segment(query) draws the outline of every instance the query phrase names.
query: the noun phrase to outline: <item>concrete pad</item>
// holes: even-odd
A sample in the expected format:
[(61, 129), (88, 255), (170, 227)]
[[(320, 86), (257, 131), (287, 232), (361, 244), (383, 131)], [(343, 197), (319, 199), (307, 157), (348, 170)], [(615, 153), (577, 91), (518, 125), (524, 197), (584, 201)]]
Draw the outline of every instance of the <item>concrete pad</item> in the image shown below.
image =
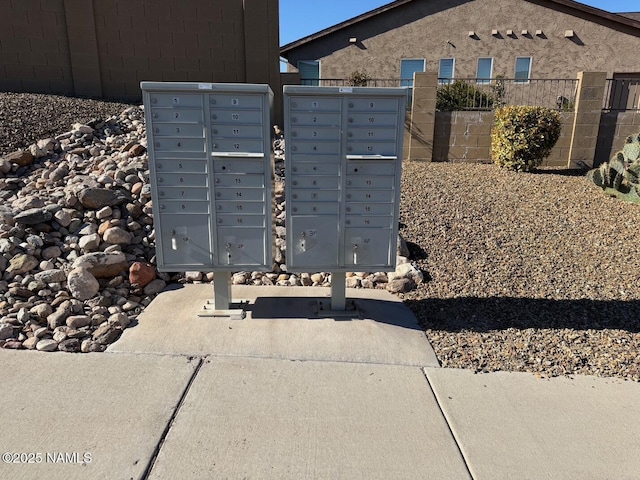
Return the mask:
[[(74, 354), (0, 350), (0, 373), (2, 422), (0, 440), (0, 453), (4, 453), (0, 467), (0, 479), (18, 479), (141, 479), (197, 365), (183, 357), (97, 354)], [(6, 456), (6, 453), (24, 453), (24, 457)]]
[(620, 380), (583, 376), (542, 379), (530, 374), (501, 372), (475, 375), (471, 371), (447, 369), (425, 369), (429, 381), (465, 457), (475, 480), (525, 479), (538, 480), (542, 479), (565, 480), (639, 479), (640, 469), (640, 384)]
[(407, 479), (430, 478), (442, 480), (471, 478), (420, 368), (358, 364), (304, 362), (264, 359), (214, 357), (202, 366), (165, 441), (149, 478), (159, 480), (178, 478), (183, 480), (216, 478), (276, 480), (331, 479)]
[(348, 299), (354, 299), (357, 310), (353, 315), (339, 316), (328, 312), (316, 314), (318, 300), (330, 306), (330, 289), (315, 287), (269, 287), (233, 286), (233, 298), (250, 300), (245, 320), (222, 318), (198, 317), (198, 313), (213, 294), (213, 285), (187, 285), (160, 293), (139, 317), (138, 324), (126, 330), (118, 341), (109, 347), (110, 352), (134, 352), (195, 355), (219, 355), (304, 360), (321, 360), (418, 366), (439, 366), (435, 354), (412, 312), (395, 296), (383, 290), (348, 289)]

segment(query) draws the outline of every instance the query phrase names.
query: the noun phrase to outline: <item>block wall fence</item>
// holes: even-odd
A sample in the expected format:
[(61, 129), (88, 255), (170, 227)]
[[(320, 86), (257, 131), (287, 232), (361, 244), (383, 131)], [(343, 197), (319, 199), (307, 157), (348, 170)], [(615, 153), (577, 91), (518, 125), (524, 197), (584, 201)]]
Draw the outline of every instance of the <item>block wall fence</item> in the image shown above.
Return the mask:
[[(443, 161), (481, 163), (490, 162), (491, 130), (494, 118), (493, 111), (470, 111), (436, 112), (437, 75), (433, 73), (415, 73), (412, 110), (407, 119), (405, 138), (405, 159), (420, 161)], [(574, 112), (561, 112), (562, 133), (550, 156), (544, 161), (543, 166), (573, 168), (592, 167), (609, 160), (614, 153), (622, 148), (626, 136), (640, 132), (640, 111), (603, 112), (606, 81), (606, 74), (601, 72), (579, 72)]]
[(269, 84), (275, 93), (280, 91), (278, 14), (278, 0), (3, 0), (0, 4), (0, 91), (58, 94), (86, 97), (137, 101), (141, 99), (140, 81), (153, 81), (227, 82)]

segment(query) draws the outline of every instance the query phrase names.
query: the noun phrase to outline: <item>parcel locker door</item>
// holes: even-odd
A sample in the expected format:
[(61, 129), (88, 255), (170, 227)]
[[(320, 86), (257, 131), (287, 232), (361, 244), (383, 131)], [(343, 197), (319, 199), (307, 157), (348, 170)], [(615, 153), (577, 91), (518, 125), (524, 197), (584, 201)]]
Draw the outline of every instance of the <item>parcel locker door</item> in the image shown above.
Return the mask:
[(345, 233), (344, 257), (345, 265), (361, 268), (385, 267), (393, 264), (391, 253), (395, 244), (391, 238), (392, 229), (362, 228), (346, 228)]
[(160, 229), (156, 231), (161, 254), (158, 259), (158, 263), (160, 271), (175, 271), (175, 266), (212, 266), (212, 258), (210, 232), (210, 216), (205, 214), (160, 214)]
[(320, 216), (291, 216), (291, 236), (287, 250), (287, 264), (294, 268), (320, 268), (325, 270), (338, 265), (338, 241), (339, 237), (338, 226), (338, 217), (332, 215)]
[(223, 267), (236, 265), (241, 267), (265, 265), (267, 261), (265, 247), (265, 228), (230, 228), (219, 228), (217, 234), (218, 247), (217, 250), (217, 264)]

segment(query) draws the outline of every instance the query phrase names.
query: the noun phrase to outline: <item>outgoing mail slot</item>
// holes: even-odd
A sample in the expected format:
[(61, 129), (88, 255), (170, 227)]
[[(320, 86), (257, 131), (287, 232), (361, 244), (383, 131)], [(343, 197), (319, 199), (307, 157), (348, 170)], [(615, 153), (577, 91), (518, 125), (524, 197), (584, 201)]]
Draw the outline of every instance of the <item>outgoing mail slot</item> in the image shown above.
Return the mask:
[(227, 138), (232, 139), (236, 138), (238, 139), (243, 138), (262, 139), (264, 127), (257, 125), (233, 125), (225, 124), (223, 125), (215, 125), (211, 131), (213, 138)]
[(351, 175), (394, 175), (396, 168), (395, 162), (379, 161), (381, 162), (370, 162), (350, 161), (347, 166), (347, 173)]
[(264, 202), (230, 201), (216, 201), (215, 207), (217, 212), (222, 213), (249, 214), (264, 214)]
[(394, 197), (395, 195), (393, 189), (387, 189), (383, 190), (349, 190), (345, 195), (347, 202), (394, 202)]
[(329, 176), (301, 176), (297, 175), (292, 177), (291, 183), (293, 188), (300, 189), (300, 188), (305, 189), (338, 189), (340, 181), (339, 177)]
[(289, 147), (292, 153), (297, 154), (297, 153), (308, 154), (330, 154), (335, 155), (339, 154), (340, 148), (340, 143), (335, 141), (331, 142), (323, 142), (319, 140), (318, 142), (310, 141), (300, 141)]
[(203, 125), (195, 124), (186, 124), (164, 123), (157, 123), (153, 125), (152, 130), (155, 138), (165, 137), (194, 138), (204, 138), (205, 134)]
[(231, 94), (210, 94), (210, 105), (212, 109), (258, 109), (262, 108), (262, 96), (256, 95), (246, 95), (233, 93)]
[(340, 111), (341, 105), (341, 99), (337, 98), (326, 98), (320, 97), (318, 98), (302, 96), (300, 97), (291, 97), (290, 104), (292, 111), (301, 111)]
[(163, 173), (157, 175), (157, 181), (160, 188), (165, 186), (176, 187), (207, 187), (207, 176), (202, 174), (191, 174), (187, 173), (183, 174), (177, 174), (173, 173), (169, 174)]
[(152, 108), (151, 115), (153, 123), (158, 122), (189, 123), (203, 123), (203, 111), (199, 109), (169, 108)]
[(350, 112), (347, 119), (348, 127), (355, 126), (365, 127), (366, 126), (373, 127), (371, 126), (381, 127), (397, 127), (397, 114), (393, 113), (352, 113)]
[(398, 110), (398, 100), (394, 98), (377, 98), (379, 97), (371, 98), (362, 97), (360, 98), (353, 97), (348, 99), (348, 107), (349, 111), (360, 111), (383, 112), (381, 111), (391, 112), (395, 114)]
[(214, 172), (219, 173), (264, 173), (264, 161), (258, 160), (222, 159), (214, 158)]
[(207, 163), (203, 160), (188, 160), (166, 159), (160, 159), (155, 162), (155, 168), (160, 173), (173, 172), (180, 173), (184, 172), (189, 173), (206, 173), (207, 169)]
[(341, 121), (341, 117), (339, 113), (312, 113), (296, 112), (290, 119), (292, 125), (299, 126), (297, 125), (308, 126), (327, 126), (340, 127)]
[(291, 169), (291, 174), (314, 175), (340, 175), (340, 163), (303, 163), (297, 162)]
[(292, 210), (292, 215), (339, 215), (339, 204), (336, 202), (296, 202), (294, 206), (290, 207)]
[(374, 141), (391, 141), (395, 142), (397, 133), (396, 128), (389, 128), (369, 127), (365, 126), (360, 128), (352, 127), (349, 128), (347, 134), (347, 138), (351, 140)]
[(307, 202), (305, 201), (317, 202), (338, 201), (340, 197), (340, 193), (337, 189), (333, 190), (320, 190), (298, 189), (293, 189), (291, 195), (292, 200), (296, 201)]
[(250, 201), (264, 201), (264, 190), (261, 188), (216, 188), (215, 197), (216, 201), (221, 200)]
[(394, 177), (384, 176), (348, 176), (346, 182), (347, 186), (347, 190), (354, 189), (365, 189), (369, 190), (374, 189), (392, 189), (395, 181)]
[(170, 93), (152, 93), (150, 95), (151, 107), (197, 107), (201, 108), (203, 104), (202, 100), (202, 95), (196, 94)]
[(159, 208), (160, 213), (188, 214), (201, 213), (209, 213), (209, 202), (190, 201), (192, 202), (186, 201), (182, 202), (178, 201), (160, 201)]
[(208, 189), (206, 188), (186, 188), (164, 187), (158, 187), (158, 195), (161, 200), (200, 200), (205, 201), (209, 200)]
[(262, 140), (241, 139), (218, 139), (214, 138), (212, 141), (212, 149), (214, 154), (217, 152), (262, 152), (264, 149), (264, 145)]
[(212, 110), (211, 115), (211, 121), (212, 125), (230, 124), (244, 124), (261, 125), (263, 120), (263, 112), (256, 110), (249, 110), (245, 111), (241, 110)]
[(292, 138), (300, 140), (316, 140), (339, 141), (341, 132), (339, 128), (301, 127), (294, 127), (291, 133)]
[(217, 174), (214, 182), (216, 187), (250, 187), (255, 188), (264, 186), (264, 175), (248, 174)]
[(393, 205), (390, 203), (347, 203), (344, 211), (348, 214), (377, 215), (391, 215), (393, 212)]
[(352, 155), (380, 155), (389, 156), (397, 154), (397, 147), (396, 143), (391, 142), (359, 141), (349, 139), (347, 141), (347, 154)]
[(346, 215), (345, 223), (347, 227), (366, 228), (391, 228), (392, 219), (391, 216), (373, 216), (351, 215)]
[(265, 218), (264, 215), (242, 215), (222, 214), (218, 214), (217, 217), (217, 223), (219, 226), (238, 227), (263, 227)]

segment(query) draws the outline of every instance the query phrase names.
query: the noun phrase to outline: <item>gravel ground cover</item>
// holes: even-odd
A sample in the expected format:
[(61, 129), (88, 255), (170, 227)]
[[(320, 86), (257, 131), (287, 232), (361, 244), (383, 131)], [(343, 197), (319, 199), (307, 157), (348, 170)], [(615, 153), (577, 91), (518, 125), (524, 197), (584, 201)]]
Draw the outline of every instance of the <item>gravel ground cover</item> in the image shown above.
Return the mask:
[(73, 123), (85, 123), (92, 119), (106, 119), (120, 113), (132, 105), (122, 103), (51, 95), (2, 92), (0, 96), (0, 155), (4, 155), (21, 148), (26, 148), (37, 140), (54, 136), (68, 131)]
[[(502, 370), (534, 372), (542, 376), (588, 374), (640, 381), (640, 256), (637, 245), (640, 207), (606, 197), (583, 176), (551, 168), (534, 174), (506, 172), (492, 165), (405, 162), (401, 209), (401, 232), (409, 243), (414, 264), (424, 272), (427, 281), (402, 297), (423, 325), (440, 362), (445, 367), (471, 368), (479, 372)], [(129, 104), (45, 95), (0, 93), (0, 155), (25, 147), (39, 139), (67, 131), (73, 123), (120, 114)]]
[(640, 258), (637, 245), (640, 208), (605, 196), (582, 175), (551, 169), (532, 174), (508, 172), (491, 165), (405, 162), (401, 209), (401, 232), (410, 245), (415, 262), (429, 280), (403, 297), (422, 323), (442, 365), (446, 367), (470, 368), (480, 372), (501, 370), (533, 372), (547, 376), (585, 374), (640, 380)]

